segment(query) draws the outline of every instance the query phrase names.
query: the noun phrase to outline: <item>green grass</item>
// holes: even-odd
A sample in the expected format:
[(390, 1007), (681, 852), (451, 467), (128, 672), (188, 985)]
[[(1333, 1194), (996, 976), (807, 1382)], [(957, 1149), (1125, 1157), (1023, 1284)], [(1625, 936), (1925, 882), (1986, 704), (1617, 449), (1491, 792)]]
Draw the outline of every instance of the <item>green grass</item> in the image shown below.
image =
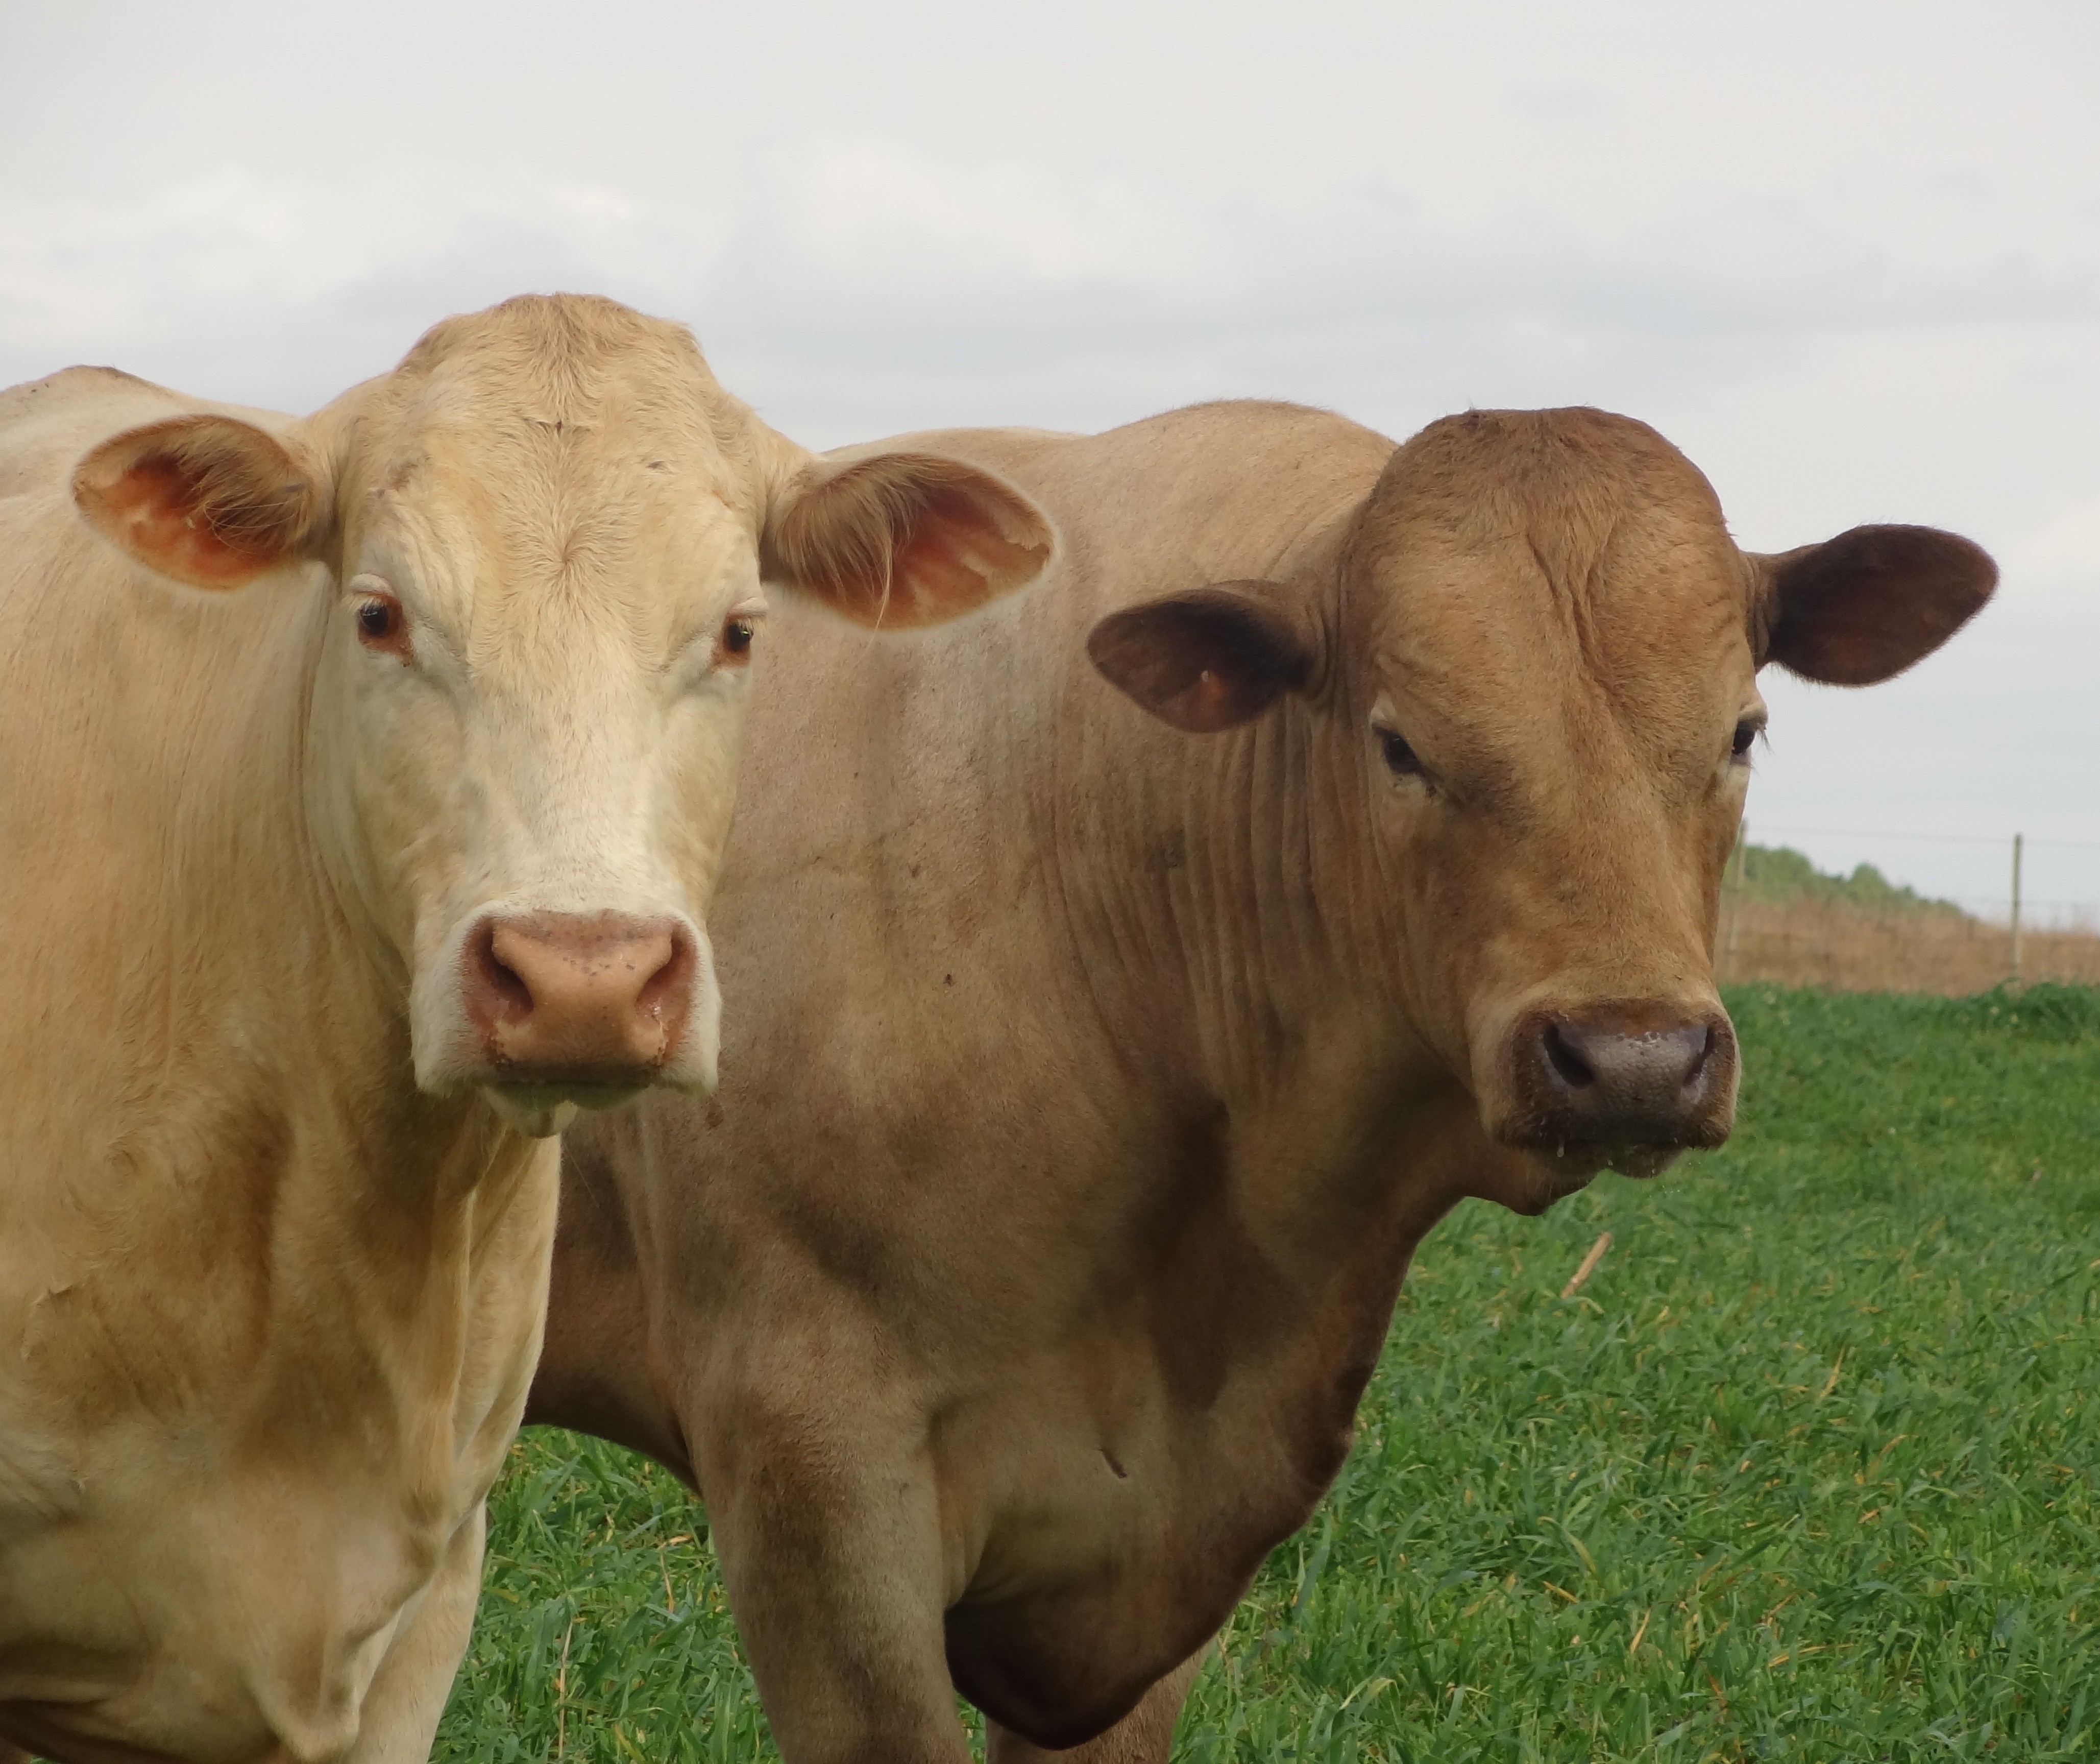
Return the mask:
[[(1363, 1408), (1358, 1448), (1321, 1513), (1271, 1561), (1202, 1673), (1177, 1742), (1183, 1759), (1626, 1760), (2100, 1758), (2100, 993), (2055, 987), (1961, 1001), (1748, 989), (1730, 995), (1748, 1062), (1742, 1122), (1729, 1148), (1648, 1185), (1609, 1178), (1537, 1221), (1469, 1204), (1423, 1246)], [(523, 1441), (496, 1497), (488, 1595), (438, 1748), (443, 1759), (549, 1757), (705, 1758), (771, 1755), (705, 1542), (704, 1518), (668, 1475), (610, 1448), (548, 1433)], [(1560, 1292), (1603, 1231), (1614, 1243), (1575, 1298)]]

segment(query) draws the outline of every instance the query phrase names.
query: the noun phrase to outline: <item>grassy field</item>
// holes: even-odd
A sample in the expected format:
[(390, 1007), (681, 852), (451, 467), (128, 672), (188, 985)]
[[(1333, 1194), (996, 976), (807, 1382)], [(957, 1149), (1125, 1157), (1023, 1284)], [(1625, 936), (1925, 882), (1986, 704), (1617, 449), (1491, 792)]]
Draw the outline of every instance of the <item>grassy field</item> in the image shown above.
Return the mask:
[[(1648, 1185), (1610, 1178), (1538, 1221), (1469, 1205), (1423, 1247), (1362, 1412), (1359, 1445), (1332, 1497), (1303, 1535), (1278, 1551), (1203, 1670), (1177, 1743), (1185, 1760), (2096, 1759), (2100, 1751), (2100, 993), (2051, 988), (1957, 1001), (1750, 989), (1730, 993), (1747, 1055), (1745, 1108), (1732, 1146)], [(705, 1543), (704, 1516), (666, 1474), (607, 1447), (545, 1433), (523, 1441), (497, 1497), (488, 1597), (438, 1748), (439, 1758), (747, 1758), (771, 1754)], [(1573, 1298), (1560, 1295), (1587, 1250), (1607, 1231), (1612, 1244)]]

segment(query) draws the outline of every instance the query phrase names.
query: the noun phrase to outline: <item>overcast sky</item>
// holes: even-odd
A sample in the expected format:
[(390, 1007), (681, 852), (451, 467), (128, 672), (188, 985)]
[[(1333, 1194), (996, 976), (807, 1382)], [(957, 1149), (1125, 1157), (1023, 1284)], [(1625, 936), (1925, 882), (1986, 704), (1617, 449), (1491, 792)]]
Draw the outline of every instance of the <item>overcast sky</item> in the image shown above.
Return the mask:
[[(1998, 898), (2012, 832), (2091, 847), (2032, 853), (2032, 896), (2100, 906), (2100, 7), (2092, 0), (1404, 4), (1065, 0), (1056, 5), (708, 3), (130, 4), (11, 7), (0, 30), (0, 384), (94, 360), (209, 396), (305, 410), (395, 360), (434, 319), (527, 290), (602, 290), (693, 324), (722, 379), (783, 430), (817, 447), (936, 424), (999, 422), (1093, 430), (1198, 398), (1258, 394), (1326, 405), (1398, 436), (1465, 406), (1599, 403), (1655, 422), (1713, 478), (1742, 543), (1780, 550), (1872, 519), (1928, 521), (1978, 537), (2005, 568), (1998, 603), (1942, 656), (1892, 686), (1848, 693), (1767, 679), (1774, 727), (1750, 799), (1753, 838), (1784, 837), (1831, 866), (1868, 860), (1935, 891)], [(1865, 838), (1867, 832), (1963, 835), (1973, 844)]]

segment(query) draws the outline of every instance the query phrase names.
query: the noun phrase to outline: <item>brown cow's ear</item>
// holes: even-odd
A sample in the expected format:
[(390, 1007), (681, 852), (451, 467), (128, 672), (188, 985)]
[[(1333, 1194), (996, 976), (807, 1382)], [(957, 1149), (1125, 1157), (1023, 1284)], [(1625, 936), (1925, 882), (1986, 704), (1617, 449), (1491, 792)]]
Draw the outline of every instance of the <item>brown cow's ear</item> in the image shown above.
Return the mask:
[(1214, 732), (1247, 723), (1286, 692), (1304, 688), (1315, 672), (1315, 651), (1290, 614), (1288, 586), (1270, 581), (1227, 582), (1168, 595), (1105, 617), (1095, 626), (1088, 640), (1088, 655), (1105, 679), (1153, 715), (1189, 732)]
[(1824, 543), (1776, 555), (1749, 555), (1754, 573), (1751, 634), (1758, 665), (1771, 661), (1808, 679), (1848, 686), (1875, 683), (1899, 674), (1939, 647), (1986, 603), (1997, 581), (1996, 567), (1986, 552), (1966, 538), (1936, 529), (1906, 524), (1856, 527)]
[(172, 418), (120, 434), (90, 450), (75, 471), (72, 489), (76, 504), (96, 530), (152, 569), (203, 589), (236, 588), (280, 566), (317, 555), (332, 524), (332, 498), (320, 465), (253, 424), (214, 413)]
[(762, 536), (760, 562), (765, 577), (818, 598), (849, 619), (880, 629), (907, 629), (939, 623), (1035, 581), (1051, 560), (1055, 544), (1048, 519), (1021, 492), (978, 468), (939, 456), (900, 453), (879, 455), (843, 465), (818, 460), (804, 469), (775, 499)]

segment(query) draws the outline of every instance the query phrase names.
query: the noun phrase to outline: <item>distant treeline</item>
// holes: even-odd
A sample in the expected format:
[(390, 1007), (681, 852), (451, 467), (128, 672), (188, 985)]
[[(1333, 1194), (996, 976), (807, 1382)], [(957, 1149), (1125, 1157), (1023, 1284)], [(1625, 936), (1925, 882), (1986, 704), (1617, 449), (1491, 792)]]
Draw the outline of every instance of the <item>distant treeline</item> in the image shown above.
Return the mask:
[(1873, 865), (1862, 863), (1847, 876), (1820, 872), (1807, 855), (1793, 849), (1749, 844), (1731, 862), (1726, 883), (1727, 892), (1737, 895), (1741, 900), (1778, 906), (1812, 903), (1846, 906), (1877, 912), (1908, 912), (1964, 917), (1961, 909), (1953, 903), (1921, 895), (1908, 886), (1892, 883)]

